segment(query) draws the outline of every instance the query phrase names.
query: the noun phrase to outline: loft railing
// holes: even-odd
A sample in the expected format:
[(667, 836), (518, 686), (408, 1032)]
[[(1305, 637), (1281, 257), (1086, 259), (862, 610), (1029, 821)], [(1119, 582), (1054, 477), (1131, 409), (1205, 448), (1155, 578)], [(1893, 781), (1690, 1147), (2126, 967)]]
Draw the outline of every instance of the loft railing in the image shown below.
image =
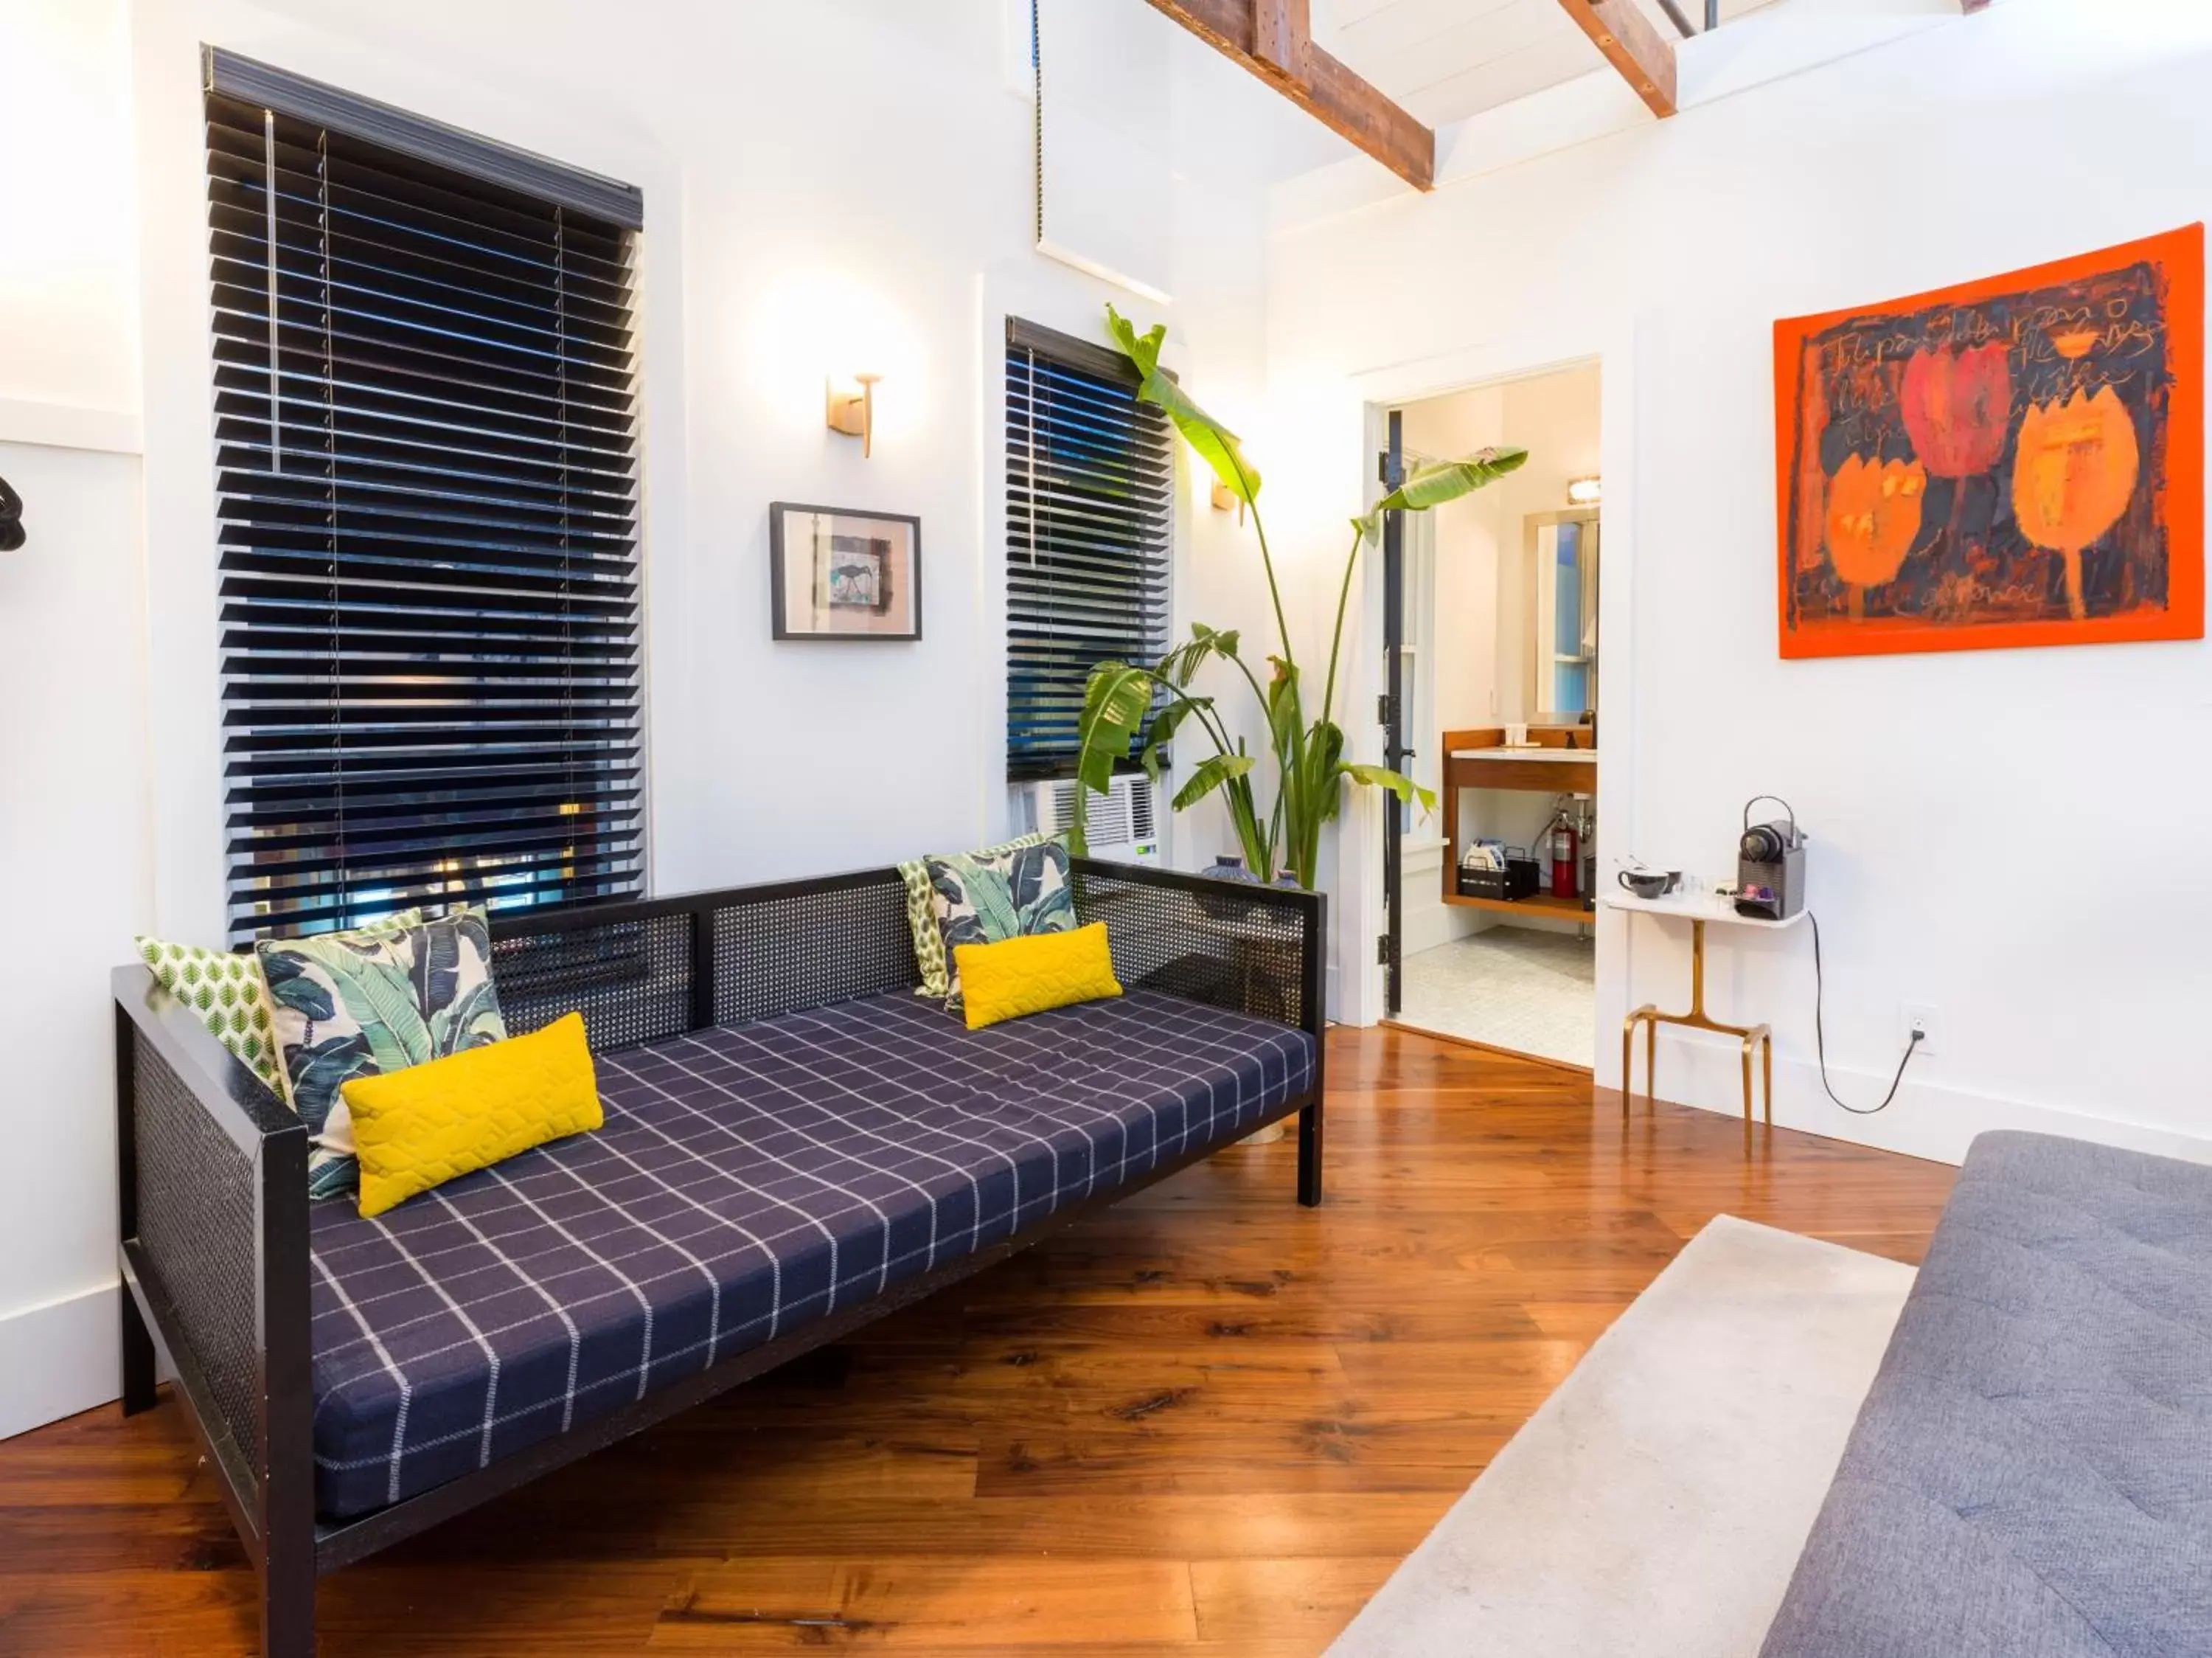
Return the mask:
[[(1676, 0), (1659, 0), (1659, 5), (1683, 37), (1689, 38), (1699, 32), (1692, 24)], [(1704, 32), (1709, 32), (1721, 26), (1720, 0), (1704, 0)]]

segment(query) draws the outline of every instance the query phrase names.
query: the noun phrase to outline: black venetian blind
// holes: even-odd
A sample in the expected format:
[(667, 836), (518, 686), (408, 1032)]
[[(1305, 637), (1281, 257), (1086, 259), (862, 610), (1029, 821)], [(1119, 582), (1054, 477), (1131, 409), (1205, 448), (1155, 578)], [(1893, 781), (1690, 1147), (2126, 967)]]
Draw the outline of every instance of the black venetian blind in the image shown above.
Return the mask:
[[(641, 667), (629, 225), (506, 180), (560, 177), (553, 165), (453, 134), (491, 160), (473, 168), (436, 161), (442, 130), (371, 104), (353, 133), (332, 125), (324, 106), (344, 97), (307, 82), (295, 116), (211, 61), (206, 108), (210, 201), (229, 906), (234, 933), (299, 933), (356, 924), (412, 903), (553, 905), (641, 891)], [(622, 188), (580, 174), (580, 186), (623, 200)]]
[(1091, 667), (1104, 660), (1149, 665), (1169, 647), (1173, 470), (1170, 427), (1159, 408), (1137, 400), (1135, 373), (1117, 352), (1010, 319), (1006, 357), (1007, 512), (1008, 771), (1014, 781), (1073, 777), (1085, 683)]

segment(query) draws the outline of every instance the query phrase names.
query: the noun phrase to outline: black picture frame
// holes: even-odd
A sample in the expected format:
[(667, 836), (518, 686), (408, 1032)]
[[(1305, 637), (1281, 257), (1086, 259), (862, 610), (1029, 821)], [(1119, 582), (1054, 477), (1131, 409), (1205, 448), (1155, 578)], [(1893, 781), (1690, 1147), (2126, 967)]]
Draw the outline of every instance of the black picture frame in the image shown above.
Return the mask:
[[(777, 641), (912, 642), (922, 637), (921, 521), (915, 515), (779, 501), (769, 507), (772, 638)], [(789, 564), (800, 548), (787, 528), (787, 521), (800, 515), (839, 521), (850, 533), (830, 534), (825, 566), (817, 535), (813, 538), (818, 563), (809, 575), (805, 611), (817, 619), (843, 618), (848, 625), (793, 626), (794, 587)], [(890, 532), (881, 536), (868, 533), (872, 527)]]

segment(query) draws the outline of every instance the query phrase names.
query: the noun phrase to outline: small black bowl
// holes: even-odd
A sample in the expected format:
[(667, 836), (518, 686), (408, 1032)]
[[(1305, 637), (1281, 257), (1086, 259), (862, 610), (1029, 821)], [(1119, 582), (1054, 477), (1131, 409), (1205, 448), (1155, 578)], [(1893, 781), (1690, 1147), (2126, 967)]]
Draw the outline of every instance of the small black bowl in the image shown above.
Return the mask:
[(1656, 899), (1674, 891), (1680, 881), (1680, 871), (1660, 872), (1623, 869), (1619, 875), (1620, 884), (1636, 896), (1646, 899)]

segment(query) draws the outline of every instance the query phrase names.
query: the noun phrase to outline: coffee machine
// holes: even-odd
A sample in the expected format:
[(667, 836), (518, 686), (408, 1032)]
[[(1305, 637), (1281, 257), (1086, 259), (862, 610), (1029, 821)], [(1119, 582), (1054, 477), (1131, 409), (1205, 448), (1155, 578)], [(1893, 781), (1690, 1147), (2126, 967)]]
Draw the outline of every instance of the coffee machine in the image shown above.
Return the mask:
[[(1755, 797), (1745, 806), (1740, 842), (1735, 909), (1740, 916), (1779, 922), (1802, 912), (1805, 905), (1805, 837), (1797, 827), (1793, 808), (1778, 797), (1764, 795)], [(1784, 806), (1785, 820), (1752, 824), (1752, 810), (1764, 801)]]

